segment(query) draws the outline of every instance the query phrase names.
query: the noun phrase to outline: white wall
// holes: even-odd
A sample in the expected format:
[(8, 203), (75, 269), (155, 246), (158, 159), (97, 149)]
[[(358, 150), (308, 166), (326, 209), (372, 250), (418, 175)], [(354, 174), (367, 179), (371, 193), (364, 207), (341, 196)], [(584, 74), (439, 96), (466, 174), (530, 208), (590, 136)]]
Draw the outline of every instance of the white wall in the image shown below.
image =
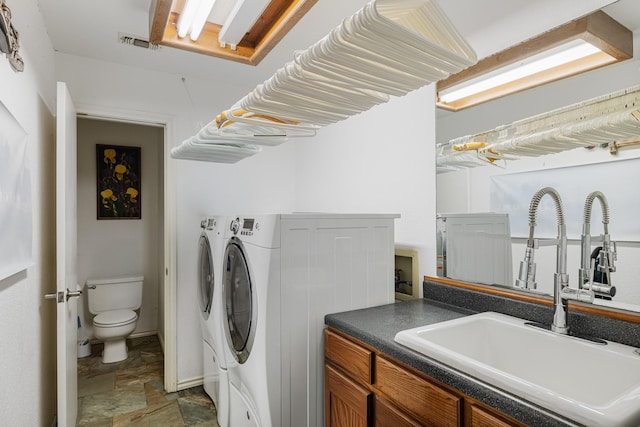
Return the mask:
[(14, 73), (4, 55), (0, 55), (0, 100), (28, 134), (28, 152), (31, 175), (33, 218), (33, 266), (0, 282), (0, 377), (3, 385), (0, 389), (0, 410), (3, 425), (20, 426), (49, 426), (53, 420), (56, 402), (55, 374), (55, 304), (50, 300), (44, 300), (43, 294), (55, 292), (55, 214), (55, 161), (53, 115), (55, 91), (55, 82), (50, 72), (54, 67), (54, 52), (47, 35), (35, 0), (9, 1), (13, 17), (12, 21), (20, 33), (21, 53), (25, 63), (25, 72)]
[[(444, 142), (460, 136), (482, 132), (517, 120), (640, 84), (640, 59), (631, 60), (574, 77), (442, 117), (437, 120), (437, 142)], [(474, 212), (489, 211), (490, 178), (494, 175), (574, 165), (612, 161), (640, 157), (640, 150), (621, 150), (619, 156), (612, 156), (605, 150), (576, 149), (568, 152), (534, 158), (525, 158), (511, 162), (506, 170), (495, 167), (487, 166), (437, 175), (437, 212)], [(614, 283), (618, 289), (618, 296), (614, 300), (631, 303), (640, 307), (640, 291), (636, 285), (637, 278), (640, 273), (640, 242), (625, 242), (619, 244), (617, 270), (613, 277)], [(542, 247), (536, 254), (538, 286), (545, 292), (552, 292), (553, 286), (552, 280), (555, 267), (555, 249)], [(578, 240), (569, 243), (568, 268), (572, 287), (576, 285), (580, 258), (580, 244)], [(524, 254), (524, 242), (516, 241), (513, 248), (514, 278), (518, 273), (519, 264)], [(615, 209), (611, 208), (612, 222), (610, 228), (613, 240), (623, 241), (628, 240), (624, 235), (615, 234)], [(640, 47), (640, 38), (637, 32), (634, 36), (635, 54), (637, 59)], [(592, 233), (598, 235), (602, 227), (595, 223), (592, 227)], [(638, 192), (633, 186), (629, 187), (629, 197), (636, 197)], [(594, 208), (600, 209), (596, 203)]]
[[(163, 281), (164, 259), (162, 251), (163, 243), (163, 212), (159, 197), (163, 192), (163, 160), (162, 156), (164, 133), (164, 128), (99, 120), (78, 118), (78, 280), (82, 287), (88, 278), (102, 278), (144, 275), (143, 302), (134, 334), (158, 331), (159, 306), (159, 294)], [(96, 144), (105, 144), (141, 147), (141, 219), (129, 220), (97, 220), (96, 193)], [(84, 338), (93, 338), (92, 316), (88, 310), (87, 293), (79, 301), (78, 310), (83, 326), (82, 334)]]
[(322, 129), (314, 139), (296, 141), (296, 209), (300, 211), (365, 212), (398, 213), (402, 216), (396, 222), (395, 245), (407, 248), (416, 248), (419, 252), (420, 279), (426, 274), (435, 275), (435, 209), (433, 201), (435, 197), (434, 148), (435, 127), (434, 86), (429, 86), (381, 105), (361, 114)]

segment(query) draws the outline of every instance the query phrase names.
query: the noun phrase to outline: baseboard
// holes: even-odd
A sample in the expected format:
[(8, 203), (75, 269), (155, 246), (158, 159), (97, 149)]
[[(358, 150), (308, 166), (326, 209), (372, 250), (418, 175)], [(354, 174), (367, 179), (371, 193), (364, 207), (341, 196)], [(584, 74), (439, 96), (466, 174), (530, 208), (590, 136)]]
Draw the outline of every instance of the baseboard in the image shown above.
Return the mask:
[(131, 334), (128, 338), (138, 338), (150, 336), (154, 336), (158, 335), (157, 329), (156, 331), (152, 331), (140, 332)]
[(197, 377), (190, 379), (186, 380), (178, 381), (177, 385), (177, 389), (178, 391), (187, 389), (203, 385), (203, 377)]

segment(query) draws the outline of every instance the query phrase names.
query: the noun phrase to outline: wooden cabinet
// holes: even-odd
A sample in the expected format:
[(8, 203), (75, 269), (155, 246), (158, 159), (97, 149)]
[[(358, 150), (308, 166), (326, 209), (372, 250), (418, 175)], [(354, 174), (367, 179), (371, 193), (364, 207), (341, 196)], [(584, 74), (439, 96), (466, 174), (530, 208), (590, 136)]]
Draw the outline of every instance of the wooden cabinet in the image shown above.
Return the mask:
[(326, 329), (325, 337), (325, 426), (330, 427), (409, 427), (428, 426), (501, 427), (505, 426), (520, 427), (525, 425), (473, 399), (454, 389), (439, 383), (413, 368), (406, 366), (354, 339), (331, 329)]
[(329, 427), (340, 427), (344, 426), (359, 427), (366, 427), (369, 425), (370, 399), (371, 393), (366, 389), (360, 386), (341, 373), (327, 365), (325, 368), (325, 425)]

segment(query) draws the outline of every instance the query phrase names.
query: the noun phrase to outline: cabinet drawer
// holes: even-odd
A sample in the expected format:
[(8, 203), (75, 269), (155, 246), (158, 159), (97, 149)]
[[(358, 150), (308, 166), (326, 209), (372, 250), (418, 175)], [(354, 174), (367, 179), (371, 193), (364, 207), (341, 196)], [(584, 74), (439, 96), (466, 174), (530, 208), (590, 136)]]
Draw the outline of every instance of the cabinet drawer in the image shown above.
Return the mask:
[(373, 353), (349, 340), (327, 329), (325, 331), (325, 358), (341, 368), (346, 372), (353, 376), (353, 378), (366, 384), (371, 384), (372, 380), (372, 365)]
[(404, 408), (411, 414), (426, 425), (441, 426), (459, 426), (461, 422), (461, 411), (462, 399), (455, 395), (382, 357), (376, 356), (376, 373), (375, 384), (376, 388), (397, 405)]
[(524, 425), (515, 420), (513, 420), (504, 414), (489, 410), (479, 406), (467, 400), (465, 403), (465, 427), (519, 427)]

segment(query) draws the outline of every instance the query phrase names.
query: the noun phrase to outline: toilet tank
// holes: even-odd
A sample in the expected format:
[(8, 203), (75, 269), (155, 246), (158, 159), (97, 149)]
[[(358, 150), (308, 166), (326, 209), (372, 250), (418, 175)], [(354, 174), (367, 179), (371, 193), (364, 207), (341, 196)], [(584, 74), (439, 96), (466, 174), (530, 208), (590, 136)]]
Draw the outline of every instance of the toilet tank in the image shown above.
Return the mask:
[(133, 277), (107, 278), (95, 279), (88, 279), (86, 282), (89, 313), (96, 314), (106, 311), (125, 309), (135, 310), (141, 307), (142, 302), (143, 276), (135, 276)]

